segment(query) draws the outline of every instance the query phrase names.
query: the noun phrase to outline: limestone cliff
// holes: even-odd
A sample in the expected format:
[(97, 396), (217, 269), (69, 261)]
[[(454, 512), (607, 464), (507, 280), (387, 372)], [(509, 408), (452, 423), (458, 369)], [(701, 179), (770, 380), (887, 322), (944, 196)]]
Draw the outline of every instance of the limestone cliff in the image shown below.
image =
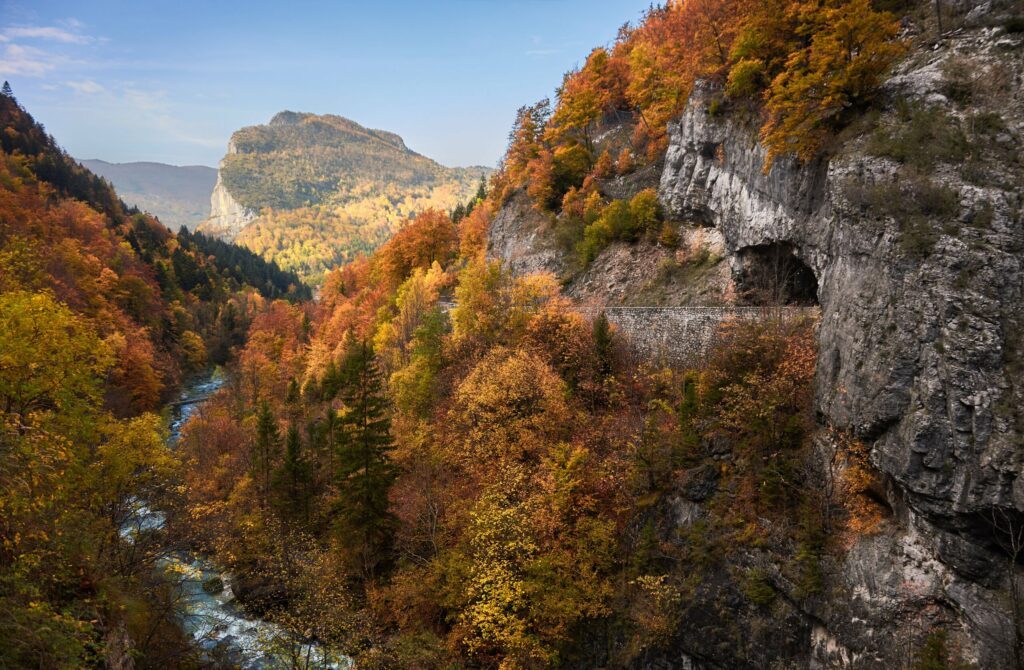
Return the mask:
[[(878, 639), (898, 640), (901, 628), (921, 625), (921, 615), (954, 620), (964, 635), (961, 643), (983, 667), (1007, 667), (1011, 614), (1002, 605), (1001, 558), (990, 517), (1024, 510), (1020, 456), (1022, 395), (1016, 368), (1020, 359), (1023, 279), (1020, 254), (1024, 246), (1019, 195), (1022, 174), (1018, 156), (998, 152), (999, 143), (1020, 147), (1022, 123), (1020, 36), (993, 39), (995, 30), (979, 28), (952, 39), (932, 53), (907, 61), (886, 86), (887, 101), (875, 131), (849, 142), (838, 155), (805, 165), (786, 159), (764, 173), (765, 150), (756, 142), (756, 128), (741, 114), (712, 115), (711, 102), (717, 93), (708, 86), (697, 91), (679, 122), (673, 126), (659, 195), (676, 218), (706, 220), (722, 233), (735, 276), (766, 247), (785, 245), (814, 272), (821, 311), (816, 401), (822, 425), (848, 431), (871, 444), (873, 462), (890, 481), (889, 498), (902, 520), (901, 531), (857, 545), (837, 573), (836, 586), (851, 597), (848, 603), (826, 602), (818, 613), (816, 660), (822, 664), (860, 657), (859, 666), (884, 665), (892, 660)], [(904, 132), (901, 110), (908, 105), (937, 110), (950, 125), (988, 115), (999, 132), (991, 138), (975, 128), (967, 141), (983, 147), (979, 177), (937, 157), (927, 177), (910, 172), (890, 156), (880, 137)], [(967, 58), (979, 72), (1006, 78), (1007, 87), (974, 93), (970, 105), (959, 104), (947, 95), (955, 65)], [(949, 198), (949, 206), (935, 207), (935, 199)]]
[[(256, 210), (244, 207), (237, 202), (226, 187), (220, 170), (218, 170), (216, 182), (210, 200), (210, 214), (203, 226), (204, 231), (232, 242), (244, 228), (256, 218), (258, 214)], [(229, 141), (228, 154), (235, 153), (234, 143)]]
[[(1024, 508), (1020, 487), (1021, 393), (1013, 372), (1020, 345), (1021, 296), (1024, 283), (1019, 254), (1024, 245), (1015, 190), (990, 183), (970, 184), (954, 169), (935, 170), (927, 186), (916, 183), (890, 158), (871, 155), (863, 137), (832, 158), (804, 165), (786, 159), (763, 173), (765, 151), (756, 141), (756, 128), (740, 115), (712, 116), (709, 105), (716, 92), (708, 86), (696, 92), (681, 119), (673, 127), (659, 194), (674, 217), (709, 221), (721, 232), (735, 277), (766, 248), (785, 246), (814, 272), (821, 311), (816, 403), (822, 425), (851, 432), (872, 445), (872, 460), (890, 482), (889, 499), (900, 515), (901, 530), (857, 545), (836, 572), (834, 587), (851, 599), (846, 603), (826, 602), (814, 613), (814, 659), (816, 663), (886, 668), (894, 660), (880, 640), (895, 644), (903, 628), (924, 625), (923, 616), (955, 621), (964, 636), (960, 642), (983, 667), (1008, 667), (1006, 641), (1012, 638), (1010, 613), (999, 605), (1003, 584), (996, 576), (1003, 564), (986, 517)], [(942, 81), (925, 79), (961, 49), (980, 55), (996, 47), (986, 40), (963, 37), (921, 64), (909, 64), (888, 85), (893, 106), (879, 123), (894, 122), (896, 101), (919, 95), (933, 105), (948, 105), (938, 89)], [(899, 201), (864, 207), (865, 189), (879, 198), (933, 198), (940, 188), (956, 194), (954, 206), (941, 213), (929, 213), (912, 229)], [(994, 164), (988, 168), (1012, 176), (1007, 182), (1019, 184), (1019, 165)], [(1020, 115), (1005, 129), (1019, 139)], [(1019, 93), (1006, 101), (1021, 111)], [(928, 248), (918, 248), (917, 235), (926, 235)], [(1002, 640), (1004, 647), (995, 651), (990, 640)]]
[[(886, 532), (857, 542), (839, 563), (828, 568), (826, 595), (797, 604), (793, 598), (777, 615), (778, 647), (765, 652), (768, 659), (788, 658), (799, 667), (894, 668), (907, 661), (906, 641), (936, 624), (953, 632), (955, 647), (980, 668), (1013, 668), (1014, 621), (1008, 584), (1007, 528), (1020, 529), (1024, 514), (1024, 385), (1020, 376), (1024, 359), (1024, 221), (1022, 141), (1024, 130), (1024, 35), (1002, 30), (999, 3), (984, 3), (971, 10), (960, 30), (930, 48), (916, 50), (892, 73), (876, 110), (849, 127), (838, 150), (809, 164), (783, 158), (765, 172), (765, 150), (758, 142), (759, 120), (743, 107), (730, 108), (714, 85), (699, 84), (682, 116), (670, 127), (670, 140), (658, 189), (664, 207), (686, 235), (700, 231), (714, 239), (732, 284), (740, 293), (782, 256), (800, 277), (787, 288), (821, 304), (815, 405), (821, 429), (819, 447), (823, 460), (836, 448), (828, 436), (835, 429), (869, 444), (871, 460), (883, 478), (894, 517)], [(715, 626), (692, 621), (679, 631), (673, 653), (645, 661), (650, 668), (755, 667), (755, 659), (741, 659), (714, 638)], [(513, 225), (505, 212), (497, 214), (502, 242), (492, 238), (491, 255), (515, 261), (517, 268), (560, 267), (548, 244), (531, 256), (529, 244), (508, 241)], [(651, 279), (651, 271), (612, 246), (586, 272), (620, 273), (636, 287)], [(600, 282), (600, 276), (569, 281), (569, 293), (580, 293), (581, 282)], [(717, 625), (750, 625), (741, 613)], [(687, 509), (701, 505), (681, 491), (680, 504)]]

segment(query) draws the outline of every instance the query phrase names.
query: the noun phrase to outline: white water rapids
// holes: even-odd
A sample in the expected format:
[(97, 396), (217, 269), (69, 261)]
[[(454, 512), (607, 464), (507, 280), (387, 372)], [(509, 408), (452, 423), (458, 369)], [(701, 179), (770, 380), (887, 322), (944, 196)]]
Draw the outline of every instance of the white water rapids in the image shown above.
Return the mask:
[[(346, 657), (325, 652), (318, 644), (294, 644), (287, 655), (273, 649), (280, 649), (284, 631), (274, 623), (247, 614), (237, 602), (231, 588), (231, 576), (208, 557), (184, 551), (170, 551), (157, 566), (180, 587), (178, 613), (182, 626), (209, 660), (226, 662), (229, 666), (249, 670), (269, 670), (279, 668), (300, 668), (304, 670), (349, 668), (352, 664)], [(184, 387), (177, 402), (170, 404), (171, 418), (167, 446), (174, 450), (184, 426), (205, 400), (224, 384), (223, 376), (215, 372)], [(137, 500), (134, 507), (134, 514), (121, 528), (121, 536), (130, 543), (140, 532), (161, 529), (167, 519), (162, 511), (151, 509), (145, 501)]]

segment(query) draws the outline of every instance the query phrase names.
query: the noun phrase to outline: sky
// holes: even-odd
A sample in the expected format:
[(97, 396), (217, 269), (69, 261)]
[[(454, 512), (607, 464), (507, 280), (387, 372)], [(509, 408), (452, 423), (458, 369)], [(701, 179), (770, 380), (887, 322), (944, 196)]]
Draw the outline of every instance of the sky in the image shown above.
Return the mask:
[(178, 1), (0, 0), (0, 80), (8, 79), (19, 102), (77, 159), (98, 158), (113, 162), (147, 160), (176, 164), (217, 166), (232, 132), (244, 126), (265, 123), (280, 110), (341, 114), (366, 126), (399, 133), (411, 148), (446, 165), (495, 165), (504, 150), (516, 108), (554, 94), (564, 72), (582, 63), (591, 48), (611, 43), (623, 22), (637, 22), (652, 0), (503, 0), (282, 2)]

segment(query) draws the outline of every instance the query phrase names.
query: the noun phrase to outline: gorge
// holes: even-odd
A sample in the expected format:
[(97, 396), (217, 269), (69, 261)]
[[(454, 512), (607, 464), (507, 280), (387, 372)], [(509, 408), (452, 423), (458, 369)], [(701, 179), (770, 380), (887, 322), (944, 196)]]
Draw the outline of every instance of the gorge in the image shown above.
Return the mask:
[(519, 108), (499, 168), (447, 168), (409, 149), (400, 137), (336, 116), (286, 112), (233, 133), (213, 187), (211, 217), (196, 231), (169, 231), (64, 153), (5, 87), (0, 102), (0, 578), (0, 667), (225, 670), (229, 668), (755, 670), (1024, 668), (1024, 332), (1024, 6), (1020, 1), (680, 0), (651, 8), (565, 75), (555, 97)]

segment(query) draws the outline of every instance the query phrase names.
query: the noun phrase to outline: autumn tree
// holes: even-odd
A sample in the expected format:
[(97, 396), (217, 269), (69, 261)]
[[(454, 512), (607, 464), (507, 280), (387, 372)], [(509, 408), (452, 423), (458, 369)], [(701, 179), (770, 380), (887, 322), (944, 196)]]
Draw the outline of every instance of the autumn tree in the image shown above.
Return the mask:
[[(799, 494), (798, 463), (812, 425), (811, 410), (813, 396), (812, 383), (816, 361), (812, 322), (795, 319), (763, 322), (736, 322), (723, 324), (721, 338), (698, 392), (701, 400), (712, 411), (704, 430), (730, 445), (750, 476), (746, 479), (738, 503), (764, 512), (778, 512), (806, 502)], [(807, 513), (805, 526), (817, 542), (821, 535), (815, 528), (821, 521)], [(688, 410), (687, 423), (695, 420), (692, 410)]]
[(595, 162), (593, 172), (596, 177), (604, 179), (611, 177), (613, 175), (614, 165), (609, 149), (605, 148), (601, 153)]
[[(163, 444), (159, 418), (151, 414), (118, 421), (103, 406), (103, 380), (114, 361), (111, 351), (85, 319), (47, 294), (16, 291), (0, 295), (0, 567), (0, 641), (0, 665), (11, 667), (83, 667), (102, 650), (95, 637), (96, 624), (114, 625), (118, 614), (99, 614), (92, 603), (118, 606), (120, 589), (150, 573), (159, 554), (139, 536), (130, 544), (122, 542), (122, 533), (128, 532), (138, 495), (153, 495), (167, 485), (174, 463)], [(159, 627), (159, 618), (142, 606), (135, 621)], [(146, 597), (133, 591), (141, 605)]]
[(503, 461), (529, 461), (539, 458), (550, 444), (565, 434), (571, 413), (565, 399), (565, 383), (537, 356), (528, 352), (494, 348), (468, 375), (456, 392), (457, 412), (454, 418), (464, 427), (467, 450), (464, 454), (469, 468), (484, 471)]
[(852, 110), (870, 101), (875, 94), (882, 77), (903, 49), (894, 41), (899, 25), (890, 13), (874, 11), (869, 0), (849, 0), (836, 4), (826, 5), (816, 12), (806, 13), (799, 30), (812, 33), (810, 45), (789, 55), (785, 68), (772, 82), (766, 104), (769, 120), (762, 129), (762, 138), (769, 150), (767, 170), (773, 158), (792, 153), (804, 161), (814, 157), (823, 146), (826, 140)]
[(633, 170), (635, 164), (632, 153), (628, 147), (623, 147), (615, 163), (615, 171), (619, 174), (627, 174)]
[(491, 215), (490, 206), (485, 203), (477, 207), (460, 222), (458, 227), (459, 237), (459, 256), (463, 258), (470, 258), (485, 252), (487, 244), (487, 230), (490, 224)]
[(596, 357), (598, 364), (598, 373), (603, 379), (611, 374), (613, 362), (613, 338), (610, 324), (605, 311), (602, 310), (593, 322), (592, 333)]
[(549, 137), (559, 144), (569, 140), (581, 143), (590, 154), (594, 151), (593, 134), (595, 125), (607, 114), (625, 106), (625, 88), (627, 64), (604, 48), (597, 48), (590, 53), (583, 68), (567, 74), (559, 90), (558, 104), (551, 118)]
[(458, 245), (458, 230), (446, 213), (436, 210), (428, 210), (415, 217), (382, 247), (377, 256), (377, 262), (393, 285), (401, 283), (414, 268), (427, 268), (436, 262), (444, 266), (450, 261)]
[(755, 97), (765, 90), (785, 67), (789, 55), (805, 46), (805, 37), (800, 29), (801, 17), (800, 6), (789, 0), (769, 0), (752, 8), (746, 16), (741, 18), (730, 56), (731, 65), (727, 77), (727, 93), (734, 97)]
[(517, 112), (513, 127), (509, 135), (509, 145), (503, 161), (503, 167), (512, 177), (516, 181), (522, 178), (529, 163), (537, 158), (543, 146), (541, 142), (544, 130), (551, 113), (551, 107), (549, 99), (544, 99), (533, 105), (521, 107)]
[(411, 342), (416, 331), (429, 311), (434, 309), (440, 291), (447, 278), (437, 263), (426, 270), (418, 268), (411, 273), (406, 281), (401, 284), (396, 292), (395, 305), (397, 313), (393, 318), (379, 326), (374, 339), (374, 349), (389, 374), (409, 362)]

